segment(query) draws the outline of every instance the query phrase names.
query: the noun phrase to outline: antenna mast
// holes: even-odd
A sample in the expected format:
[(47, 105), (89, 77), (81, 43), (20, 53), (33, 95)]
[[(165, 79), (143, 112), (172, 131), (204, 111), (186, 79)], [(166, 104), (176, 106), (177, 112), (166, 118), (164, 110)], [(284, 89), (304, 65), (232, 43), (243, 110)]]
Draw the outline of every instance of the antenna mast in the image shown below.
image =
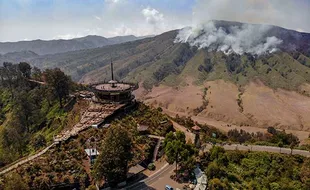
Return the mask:
[(113, 67), (112, 56), (111, 58), (111, 72), (112, 82), (114, 79)]

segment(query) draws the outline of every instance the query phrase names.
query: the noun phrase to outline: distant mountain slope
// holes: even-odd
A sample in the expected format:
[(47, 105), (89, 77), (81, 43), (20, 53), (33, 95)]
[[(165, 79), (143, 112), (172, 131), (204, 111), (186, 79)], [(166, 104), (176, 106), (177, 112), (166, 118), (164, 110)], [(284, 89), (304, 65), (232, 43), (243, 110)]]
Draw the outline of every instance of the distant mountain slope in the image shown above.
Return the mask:
[(38, 56), (26, 59), (33, 65), (42, 68), (59, 67), (77, 81), (84, 83), (91, 83), (110, 80), (110, 60), (113, 59), (115, 75), (117, 79), (140, 83), (140, 88), (136, 93), (138, 98), (150, 104), (160, 106), (173, 113), (184, 114), (205, 119), (205, 118), (237, 124), (264, 127), (273, 126), (285, 129), (302, 130), (310, 131), (310, 84), (310, 34), (293, 31), (274, 26), (253, 25), (231, 22), (215, 21), (213, 26), (208, 26), (200, 30), (187, 28), (180, 30), (170, 31), (154, 37), (102, 47), (49, 55)]
[(137, 37), (132, 35), (126, 36), (120, 36), (109, 38), (102, 37), (98, 36), (91, 35), (93, 36), (89, 36), (67, 40), (51, 40), (47, 41), (43, 40), (23, 41), (17, 42), (0, 42), (0, 53), (5, 54), (11, 52), (32, 51), (40, 55), (60, 53), (85, 49), (89, 49), (94, 48), (110, 45), (117, 44), (141, 39), (145, 37)]
[(1, 66), (3, 62), (11, 62), (15, 63), (23, 61), (28, 61), (26, 60), (32, 59), (38, 57), (39, 57), (39, 55), (31, 51), (21, 51), (23, 52), (19, 52), (7, 53), (3, 55), (0, 54), (0, 64)]

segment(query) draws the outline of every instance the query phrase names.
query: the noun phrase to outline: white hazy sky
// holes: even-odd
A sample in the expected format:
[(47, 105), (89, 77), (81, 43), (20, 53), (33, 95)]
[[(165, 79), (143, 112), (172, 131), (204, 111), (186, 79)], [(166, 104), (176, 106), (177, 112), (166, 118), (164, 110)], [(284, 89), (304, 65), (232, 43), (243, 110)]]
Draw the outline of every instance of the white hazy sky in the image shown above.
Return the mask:
[(0, 41), (14, 41), (40, 39), (67, 39), (89, 35), (99, 35), (108, 37), (120, 35), (135, 35), (139, 36), (144, 35), (158, 34), (170, 30), (199, 24), (212, 19), (227, 20), (256, 23), (270, 24), (305, 32), (310, 32), (310, 0), (0, 0)]

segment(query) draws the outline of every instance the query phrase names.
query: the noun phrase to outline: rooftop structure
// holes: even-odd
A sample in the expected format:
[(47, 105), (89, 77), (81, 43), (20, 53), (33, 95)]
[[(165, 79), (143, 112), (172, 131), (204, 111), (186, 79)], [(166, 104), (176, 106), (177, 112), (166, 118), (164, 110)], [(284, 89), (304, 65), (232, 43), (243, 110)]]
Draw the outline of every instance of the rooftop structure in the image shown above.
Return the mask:
[(149, 126), (145, 125), (142, 125), (138, 124), (137, 126), (137, 130), (140, 132), (144, 132), (148, 130)]
[(85, 151), (88, 157), (90, 164), (94, 164), (94, 163), (96, 159), (99, 154), (99, 153), (96, 148), (88, 148), (90, 149), (85, 149)]
[(97, 149), (91, 148), (93, 149), (85, 149), (85, 151), (89, 158), (90, 157), (99, 155), (99, 151), (98, 153)]
[(110, 81), (91, 85), (92, 90), (95, 94), (95, 101), (103, 103), (127, 103), (133, 100), (134, 96), (132, 95), (132, 91), (136, 89), (137, 85), (132, 83), (120, 82), (119, 82), (114, 79), (113, 68), (113, 64), (111, 61), (111, 75), (112, 77)]
[(202, 129), (198, 126), (196, 125), (191, 128), (195, 131), (198, 131)]

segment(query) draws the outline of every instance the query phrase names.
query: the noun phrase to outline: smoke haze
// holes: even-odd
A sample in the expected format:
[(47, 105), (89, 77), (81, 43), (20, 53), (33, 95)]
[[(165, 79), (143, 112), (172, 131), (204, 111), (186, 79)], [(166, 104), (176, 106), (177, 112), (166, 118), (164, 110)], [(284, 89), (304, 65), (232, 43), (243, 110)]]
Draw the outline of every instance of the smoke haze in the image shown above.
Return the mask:
[[(227, 54), (233, 53), (234, 52), (238, 54), (248, 53), (260, 55), (277, 51), (279, 46), (283, 41), (283, 39), (279, 39), (273, 36), (268, 36), (268, 32), (272, 25), (281, 26), (287, 28), (293, 28), (294, 30), (303, 31), (307, 25), (304, 18), (310, 18), (310, 13), (308, 5), (303, 1), (281, 0), (197, 0), (192, 12), (192, 23), (191, 27), (185, 28), (180, 31), (175, 40), (176, 43), (188, 43), (199, 48), (205, 48), (211, 51), (221, 51)], [(236, 21), (245, 23), (262, 24), (261, 25), (243, 24), (245, 25), (219, 27), (215, 24), (209, 21), (218, 20)]]
[(260, 25), (244, 24), (241, 26), (231, 26), (227, 28), (219, 27), (217, 28), (212, 21), (193, 27), (188, 27), (181, 30), (180, 31), (175, 40), (175, 43), (188, 43), (192, 46), (196, 46), (200, 49), (202, 48), (206, 48), (210, 51), (221, 51), (227, 54), (235, 53), (240, 54), (249, 53), (255, 55), (260, 55), (268, 53), (272, 53), (278, 50), (277, 47), (283, 41), (273, 36), (266, 36), (268, 31), (272, 27), (265, 25)]

